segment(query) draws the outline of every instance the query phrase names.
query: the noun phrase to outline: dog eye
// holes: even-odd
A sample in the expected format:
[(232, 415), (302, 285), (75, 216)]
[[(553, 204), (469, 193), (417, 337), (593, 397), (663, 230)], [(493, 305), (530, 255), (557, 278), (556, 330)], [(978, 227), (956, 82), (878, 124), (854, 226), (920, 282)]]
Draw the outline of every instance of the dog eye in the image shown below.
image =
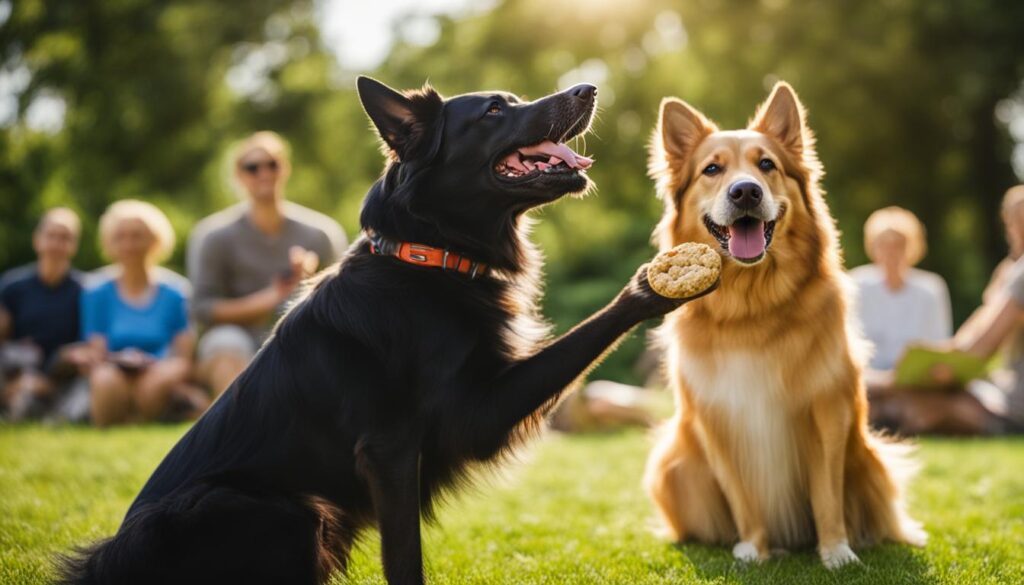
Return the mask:
[(764, 172), (768, 172), (772, 170), (777, 169), (775, 163), (771, 160), (767, 158), (762, 158), (758, 164), (759, 169)]
[(722, 171), (722, 168), (719, 164), (711, 163), (703, 169), (702, 174), (708, 176), (712, 176), (716, 175)]
[(487, 110), (487, 115), (494, 115), (499, 114), (503, 111), (500, 106), (497, 102), (492, 102)]

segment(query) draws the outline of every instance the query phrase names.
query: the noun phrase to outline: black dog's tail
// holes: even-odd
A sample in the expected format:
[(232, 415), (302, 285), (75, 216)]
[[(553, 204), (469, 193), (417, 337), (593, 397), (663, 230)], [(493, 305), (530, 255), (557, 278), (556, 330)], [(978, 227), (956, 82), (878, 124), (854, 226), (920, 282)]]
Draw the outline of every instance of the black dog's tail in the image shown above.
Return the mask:
[(113, 537), (58, 560), (58, 585), (95, 585), (197, 583), (277, 583), (318, 584), (326, 582), (333, 570), (343, 569), (354, 538), (354, 529), (346, 524), (340, 510), (322, 499), (310, 497), (300, 498), (251, 492), (223, 486), (199, 485), (179, 494), (174, 494), (140, 508), (129, 517)]

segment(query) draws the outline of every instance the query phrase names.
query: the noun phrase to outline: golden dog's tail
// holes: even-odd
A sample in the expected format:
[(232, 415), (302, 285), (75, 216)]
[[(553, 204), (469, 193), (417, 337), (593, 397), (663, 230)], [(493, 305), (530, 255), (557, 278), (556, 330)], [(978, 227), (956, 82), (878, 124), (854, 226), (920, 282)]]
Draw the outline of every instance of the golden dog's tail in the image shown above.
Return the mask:
[(910, 517), (906, 510), (905, 488), (920, 468), (914, 456), (916, 449), (914, 445), (885, 436), (872, 433), (864, 430), (864, 441), (853, 441), (847, 455), (850, 459), (846, 469), (844, 504), (848, 535), (853, 546), (871, 545), (886, 541), (922, 546), (927, 542), (927, 534), (920, 523)]

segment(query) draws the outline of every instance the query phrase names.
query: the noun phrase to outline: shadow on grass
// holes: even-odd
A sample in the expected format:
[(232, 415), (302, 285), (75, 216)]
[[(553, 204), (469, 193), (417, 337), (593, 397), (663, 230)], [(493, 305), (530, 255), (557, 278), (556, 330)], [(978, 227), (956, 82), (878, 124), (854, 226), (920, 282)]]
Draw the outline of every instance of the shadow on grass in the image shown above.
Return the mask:
[(707, 582), (753, 584), (785, 583), (790, 584), (814, 584), (831, 583), (875, 585), (896, 584), (908, 584), (912, 585), (937, 583), (937, 579), (923, 558), (923, 553), (909, 546), (895, 545), (885, 545), (857, 551), (862, 563), (847, 566), (834, 572), (826, 570), (815, 553), (807, 551), (777, 555), (763, 563), (750, 565), (735, 561), (729, 548), (688, 543), (670, 545), (691, 563), (699, 576)]

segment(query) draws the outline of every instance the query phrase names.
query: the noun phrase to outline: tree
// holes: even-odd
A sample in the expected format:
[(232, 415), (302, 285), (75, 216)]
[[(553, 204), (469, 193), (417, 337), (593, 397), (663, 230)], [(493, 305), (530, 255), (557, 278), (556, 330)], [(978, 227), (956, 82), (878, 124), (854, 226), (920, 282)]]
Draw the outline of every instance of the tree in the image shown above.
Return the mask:
[[(591, 174), (599, 188), (585, 200), (563, 202), (542, 211), (535, 235), (548, 256), (549, 292), (545, 310), (563, 330), (605, 302), (653, 251), (647, 239), (662, 210), (646, 170), (646, 146), (662, 96), (677, 94), (727, 127), (742, 127), (777, 78), (791, 81), (808, 107), (826, 169), (827, 198), (840, 224), (848, 265), (864, 263), (861, 227), (870, 211), (894, 203), (916, 212), (929, 228), (930, 254), (923, 265), (949, 279), (958, 321), (976, 305), (988, 273), (1005, 251), (996, 214), (1002, 192), (1016, 181), (1010, 166), (1012, 139), (994, 116), (995, 105), (1020, 91), (1024, 68), (1024, 4), (1013, 0), (948, 1), (888, 0), (884, 3), (714, 0), (644, 2), (508, 0), (481, 14), (436, 18), (441, 35), (431, 47), (400, 41), (373, 75), (397, 87), (418, 87), (427, 79), (446, 94), (500, 87), (536, 97), (573, 82), (588, 80), (599, 84), (600, 116), (584, 149), (598, 158)], [(56, 95), (68, 104), (63, 128), (53, 135), (32, 131), (22, 123), (0, 130), (0, 267), (31, 259), (28, 233), (43, 207), (68, 202), (83, 212), (88, 235), (79, 264), (91, 268), (100, 263), (93, 236), (98, 215), (114, 198), (137, 197), (158, 201), (184, 237), (195, 219), (232, 201), (225, 180), (224, 152), (231, 141), (263, 127), (280, 131), (294, 146), (294, 170), (289, 196), (337, 217), (352, 233), (362, 197), (382, 168), (382, 159), (354, 91), (354, 72), (341, 70), (319, 40), (311, 1), (257, 0), (240, 8), (207, 0), (147, 2), (143, 0), (53, 2), (18, 0), (7, 23), (0, 25), (0, 61), (6, 69), (26, 65), (32, 79), (20, 98), (22, 111), (41, 95)], [(637, 334), (597, 374), (636, 380), (630, 369), (644, 344)], [(180, 249), (172, 264), (181, 269)]]
[[(259, 96), (238, 96), (226, 90), (225, 78), (248, 52), (272, 43), (286, 46), (300, 40), (306, 43), (305, 63), (310, 62), (310, 47), (319, 50), (309, 2), (262, 0), (247, 2), (243, 11), (221, 3), (190, 0), (153, 2), (148, 0), (49, 2), (42, 0), (16, 1), (9, 19), (0, 30), (0, 60), (10, 68), (25, 67), (32, 79), (19, 97), (21, 114), (41, 95), (55, 96), (67, 105), (62, 129), (54, 136), (32, 131), (21, 123), (5, 129), (1, 136), (0, 177), (4, 178), (2, 205), (4, 228), (0, 235), (0, 266), (31, 258), (28, 233), (44, 207), (68, 203), (84, 216), (86, 241), (79, 262), (91, 267), (100, 262), (93, 241), (96, 220), (111, 200), (130, 197), (154, 200), (169, 214), (180, 232), (185, 232), (197, 214), (222, 205), (226, 198), (215, 166), (226, 142), (248, 131)], [(264, 108), (267, 119), (276, 113), (308, 109), (307, 91), (290, 91)], [(294, 62), (284, 59), (265, 73), (269, 76), (282, 75)], [(283, 34), (269, 25), (276, 20), (286, 29)]]

